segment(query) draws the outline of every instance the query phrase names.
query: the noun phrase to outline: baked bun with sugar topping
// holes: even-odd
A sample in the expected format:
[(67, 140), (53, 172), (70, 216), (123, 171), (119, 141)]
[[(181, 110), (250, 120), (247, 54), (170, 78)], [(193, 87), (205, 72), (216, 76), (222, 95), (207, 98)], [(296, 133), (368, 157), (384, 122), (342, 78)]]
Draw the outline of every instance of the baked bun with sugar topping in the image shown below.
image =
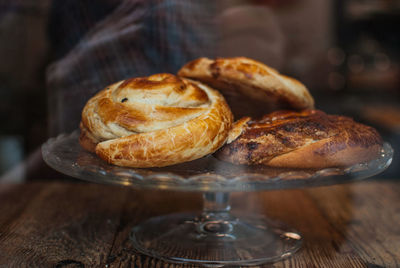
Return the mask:
[(244, 57), (238, 57), (234, 58), (218, 58), (214, 60), (206, 58), (200, 58), (190, 62), (185, 65), (179, 70), (178, 75), (184, 77), (194, 79), (207, 84), (216, 89), (220, 90), (226, 98), (236, 118), (244, 116), (249, 116), (258, 117), (275, 110), (286, 108), (299, 110), (306, 109), (312, 109), (314, 106), (314, 101), (307, 89), (303, 84), (295, 79), (286, 76), (260, 62)]
[(118, 82), (102, 90), (88, 101), (82, 112), (80, 144), (86, 149), (95, 153), (104, 160), (115, 165), (133, 167), (161, 167), (197, 159), (214, 152), (226, 142), (233, 118), (231, 111), (222, 95), (217, 91), (197, 81), (181, 78), (171, 74), (156, 74), (148, 77), (134, 78)]
[(328, 115), (318, 110), (305, 110), (300, 112), (292, 111), (277, 111), (264, 116), (261, 120), (252, 120), (248, 118), (244, 118), (235, 123), (230, 135), (228, 143), (215, 154), (217, 158), (236, 164), (257, 165), (263, 165), (275, 167), (300, 168), (321, 168), (347, 166), (372, 160), (378, 157), (382, 146), (382, 139), (374, 128), (355, 122), (349, 117), (333, 115)]

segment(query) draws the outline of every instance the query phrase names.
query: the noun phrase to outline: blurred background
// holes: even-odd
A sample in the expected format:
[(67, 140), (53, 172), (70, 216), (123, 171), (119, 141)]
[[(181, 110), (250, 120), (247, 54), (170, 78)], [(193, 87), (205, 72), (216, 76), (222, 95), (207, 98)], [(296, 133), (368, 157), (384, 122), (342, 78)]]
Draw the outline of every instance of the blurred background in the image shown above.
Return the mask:
[[(329, 113), (347, 115), (377, 128), (386, 141), (390, 142), (395, 150), (400, 146), (400, 33), (400, 0), (220, 0), (82, 0), (55, 1), (47, 0), (0, 0), (0, 115), (1, 119), (0, 138), (0, 181), (19, 181), (62, 177), (45, 165), (41, 159), (40, 145), (52, 136), (78, 128), (81, 108), (93, 94), (109, 84), (130, 77), (147, 75), (159, 72), (175, 72), (188, 61), (203, 56), (213, 57), (244, 56), (256, 59), (302, 81), (309, 89), (315, 98), (317, 107)], [(400, 166), (395, 153), (394, 164), (380, 177), (391, 178), (400, 178)]]

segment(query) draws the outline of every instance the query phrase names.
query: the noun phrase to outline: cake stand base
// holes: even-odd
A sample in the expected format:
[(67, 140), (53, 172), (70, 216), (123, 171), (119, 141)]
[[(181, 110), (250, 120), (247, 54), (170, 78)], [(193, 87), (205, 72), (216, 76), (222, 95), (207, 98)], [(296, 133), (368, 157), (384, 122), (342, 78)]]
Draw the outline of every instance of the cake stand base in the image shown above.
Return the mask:
[(234, 265), (249, 266), (278, 261), (290, 256), (300, 248), (302, 239), (299, 233), (285, 227), (281, 224), (262, 218), (247, 217), (243, 220), (234, 217), (229, 213), (216, 213), (208, 212), (198, 216), (187, 214), (173, 214), (152, 218), (133, 228), (130, 238), (136, 250), (141, 253), (173, 263), (188, 263), (211, 267), (218, 267)]

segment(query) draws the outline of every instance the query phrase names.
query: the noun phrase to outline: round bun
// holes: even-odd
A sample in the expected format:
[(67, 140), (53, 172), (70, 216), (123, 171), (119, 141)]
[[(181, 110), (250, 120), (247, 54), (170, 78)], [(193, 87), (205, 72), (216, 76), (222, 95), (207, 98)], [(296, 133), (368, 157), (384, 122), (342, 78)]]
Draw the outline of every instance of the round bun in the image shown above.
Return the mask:
[(171, 165), (196, 159), (214, 152), (224, 144), (231, 128), (233, 117), (229, 107), (220, 93), (201, 83), (169, 74), (156, 74), (151, 76), (124, 80), (110, 86), (101, 91), (88, 101), (82, 113), (80, 144), (86, 149), (95, 153), (108, 162), (119, 166), (138, 167), (159, 167)]
[(286, 108), (299, 110), (306, 109), (312, 109), (314, 106), (314, 101), (307, 89), (303, 84), (295, 79), (282, 75), (278, 71), (259, 62), (245, 57), (237, 57), (233, 58), (218, 58), (214, 60), (206, 58), (200, 58), (190, 62), (185, 65), (179, 70), (178, 75), (184, 77), (195, 79), (207, 84), (223, 93), (232, 108), (235, 117), (250, 116), (261, 116), (268, 112), (279, 109)]
[(358, 123), (345, 116), (328, 115), (318, 110), (305, 110), (300, 112), (292, 111), (279, 111), (266, 115), (261, 120), (251, 121), (248, 117), (234, 124), (233, 131), (226, 145), (215, 154), (217, 158), (237, 164), (258, 165), (263, 165), (275, 167), (300, 168), (321, 168), (347, 166), (372, 160), (379, 155), (382, 145), (382, 139), (374, 128)]

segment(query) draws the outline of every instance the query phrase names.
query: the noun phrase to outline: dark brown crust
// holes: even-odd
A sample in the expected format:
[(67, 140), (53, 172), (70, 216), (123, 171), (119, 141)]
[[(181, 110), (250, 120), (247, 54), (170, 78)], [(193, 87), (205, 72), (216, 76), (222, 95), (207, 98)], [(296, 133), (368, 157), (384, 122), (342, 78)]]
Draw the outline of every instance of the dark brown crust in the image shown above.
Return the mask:
[(318, 110), (305, 110), (300, 112), (288, 111), (280, 111), (269, 114), (258, 121), (249, 121), (243, 132), (235, 141), (222, 147), (216, 154), (219, 159), (237, 164), (245, 164), (249, 165), (260, 164), (270, 166), (298, 168), (321, 168), (337, 166), (345, 166), (370, 160), (376, 157), (379, 153), (382, 143), (381, 137), (374, 128), (358, 123), (349, 118), (344, 116), (328, 115)]

